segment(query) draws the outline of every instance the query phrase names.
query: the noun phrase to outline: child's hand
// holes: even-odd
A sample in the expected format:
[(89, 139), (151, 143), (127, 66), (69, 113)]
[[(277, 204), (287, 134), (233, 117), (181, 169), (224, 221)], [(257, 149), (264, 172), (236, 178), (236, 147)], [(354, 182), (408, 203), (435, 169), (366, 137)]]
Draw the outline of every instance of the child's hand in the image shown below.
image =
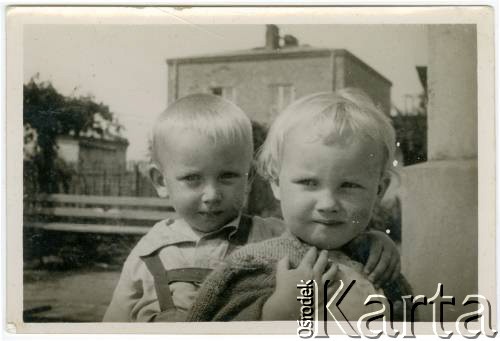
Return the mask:
[(306, 254), (296, 269), (289, 269), (289, 262), (288, 257), (285, 257), (278, 262), (276, 274), (276, 288), (273, 294), (264, 305), (262, 315), (263, 320), (281, 320), (298, 319), (300, 310), (300, 304), (297, 300), (298, 292), (297, 285), (302, 280), (305, 282), (311, 279), (315, 280), (318, 285), (319, 292), (318, 295), (320, 301), (323, 297), (323, 283), (327, 280), (333, 280), (336, 274), (337, 266), (332, 266), (327, 271), (328, 263), (328, 252), (324, 250), (320, 252), (319, 257), (316, 248), (312, 247)]
[(193, 304), (193, 303), (197, 296), (198, 292), (198, 288), (194, 284), (186, 282), (175, 282), (169, 285), (172, 294), (172, 298), (175, 306), (180, 309), (185, 310), (189, 310)]
[(364, 234), (368, 238), (369, 246), (369, 255), (363, 271), (368, 275), (368, 277), (374, 284), (377, 289), (384, 284), (392, 281), (396, 279), (400, 273), (400, 255), (395, 244), (385, 233), (378, 231), (369, 231)]

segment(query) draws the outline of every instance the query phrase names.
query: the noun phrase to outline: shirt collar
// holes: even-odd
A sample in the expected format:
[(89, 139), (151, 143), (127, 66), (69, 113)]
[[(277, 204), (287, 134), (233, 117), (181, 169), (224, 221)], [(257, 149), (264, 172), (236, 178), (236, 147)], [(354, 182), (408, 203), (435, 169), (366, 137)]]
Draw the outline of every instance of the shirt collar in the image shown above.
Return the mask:
[(230, 230), (230, 232), (228, 234), (228, 239), (232, 238), (234, 236), (238, 229), (240, 225), (241, 217), (241, 212), (237, 217), (227, 224), (223, 226), (220, 230), (225, 229)]
[(236, 218), (216, 230), (203, 235), (197, 234), (187, 223), (184, 219), (179, 218), (173, 221), (165, 220), (158, 223), (141, 239), (137, 246), (139, 255), (144, 256), (149, 254), (163, 247), (184, 242), (191, 242), (196, 243), (202, 238), (209, 238), (218, 235), (224, 231), (228, 232), (228, 239), (232, 238), (238, 229), (241, 218), (241, 213)]

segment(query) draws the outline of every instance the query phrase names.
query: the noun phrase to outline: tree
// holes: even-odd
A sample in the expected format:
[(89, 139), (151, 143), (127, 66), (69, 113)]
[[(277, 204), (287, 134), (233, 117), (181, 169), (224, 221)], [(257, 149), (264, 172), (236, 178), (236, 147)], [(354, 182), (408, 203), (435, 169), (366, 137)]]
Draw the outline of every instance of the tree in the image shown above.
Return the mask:
[(57, 157), (57, 136), (64, 135), (80, 136), (84, 134), (93, 133), (102, 137), (112, 129), (119, 134), (122, 128), (106, 105), (94, 102), (92, 96), (85, 96), (75, 97), (62, 95), (54, 88), (50, 82), (39, 82), (33, 77), (23, 88), (23, 115), (25, 131), (25, 145), (31, 145), (30, 153), (27, 155), (25, 147), (25, 161), (31, 164), (30, 170), (35, 173), (38, 190), (45, 193), (51, 193), (57, 190), (61, 170), (65, 167), (59, 167)]
[(419, 113), (412, 115), (402, 115), (400, 114), (392, 117), (393, 124), (396, 132), (396, 137), (403, 155), (404, 163), (405, 166), (427, 161), (427, 116), (425, 112), (423, 113)]

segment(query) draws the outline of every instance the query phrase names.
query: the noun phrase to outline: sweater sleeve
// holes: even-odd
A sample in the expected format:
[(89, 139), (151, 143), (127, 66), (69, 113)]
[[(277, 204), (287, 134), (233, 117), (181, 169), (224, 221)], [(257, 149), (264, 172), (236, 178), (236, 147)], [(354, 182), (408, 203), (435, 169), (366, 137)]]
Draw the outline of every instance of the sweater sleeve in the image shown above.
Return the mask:
[[(271, 295), (275, 287), (275, 264), (286, 252), (286, 247), (283, 247), (281, 242), (276, 239), (248, 245), (237, 251), (230, 256), (206, 278), (188, 315), (188, 321), (225, 321), (238, 320), (253, 321), (260, 320), (262, 306)], [(286, 240), (284, 245), (288, 246)]]
[(262, 320), (262, 313), (263, 307), (268, 298), (271, 296), (272, 292), (259, 297), (256, 301), (251, 303), (246, 307), (244, 307), (234, 316), (233, 321), (258, 321)]
[(266, 300), (272, 293), (274, 289), (274, 277), (271, 273), (269, 266), (262, 264), (256, 264), (250, 261), (229, 262), (218, 268), (207, 278), (198, 292), (198, 296), (188, 315), (188, 321), (225, 321), (236, 320), (255, 321), (260, 319), (261, 309)]
[(305, 250), (298, 241), (288, 239), (280, 237), (253, 244), (249, 244), (229, 256), (224, 263), (216, 269), (207, 278), (198, 292), (198, 296), (188, 315), (188, 321), (229, 321), (233, 320), (246, 321), (256, 321), (261, 319), (262, 307), (275, 290), (275, 265), (285, 255), (290, 256), (291, 263), (297, 264)]

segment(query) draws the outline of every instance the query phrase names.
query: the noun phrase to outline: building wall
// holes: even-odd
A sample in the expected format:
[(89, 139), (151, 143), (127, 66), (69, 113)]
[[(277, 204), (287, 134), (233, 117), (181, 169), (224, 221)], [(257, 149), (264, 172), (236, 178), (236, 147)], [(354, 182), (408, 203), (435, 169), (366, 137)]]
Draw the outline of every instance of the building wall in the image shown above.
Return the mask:
[(62, 136), (57, 138), (58, 156), (68, 163), (76, 164), (78, 161), (79, 149), (79, 145), (78, 140), (71, 137)]
[[(169, 63), (169, 93), (175, 90), (175, 77), (178, 81), (177, 92), (178, 98), (197, 92), (209, 92), (211, 87), (235, 87), (235, 101), (249, 116), (253, 120), (266, 124), (272, 120), (275, 113), (271, 112), (272, 95), (271, 86), (280, 84), (284, 85), (292, 83), (295, 87), (295, 99), (310, 93), (332, 90), (333, 82), (331, 56), (321, 57), (282, 58), (269, 60), (244, 60), (231, 62), (189, 63), (180, 63), (177, 67), (177, 74), (175, 74), (175, 67), (173, 63)], [(175, 100), (169, 94), (169, 101)]]
[(82, 140), (80, 142), (79, 165), (81, 171), (91, 171), (100, 172), (104, 171), (112, 173), (125, 172), (126, 168), (126, 154), (127, 144), (118, 142)]
[[(273, 119), (290, 101), (311, 93), (322, 91), (330, 91), (347, 87), (358, 87), (362, 89), (389, 115), (391, 106), (391, 82), (387, 80), (369, 66), (346, 50), (313, 50), (309, 52), (303, 52), (299, 55), (291, 54), (248, 55), (235, 58), (233, 56), (212, 58), (179, 60), (174, 59), (168, 61), (168, 99), (169, 103), (179, 98), (193, 93), (204, 92), (210, 93), (213, 88), (231, 89), (227, 98), (237, 103), (253, 120), (268, 125)], [(279, 94), (285, 92), (287, 95), (285, 101), (277, 101)], [(293, 86), (292, 96), (288, 95), (289, 89), (277, 89), (278, 87)]]
[(336, 51), (335, 55), (336, 89), (340, 87), (355, 87), (363, 89), (382, 110), (388, 115), (390, 115), (391, 101), (391, 84), (375, 72), (369, 67), (351, 54), (345, 51)]
[[(478, 244), (480, 233), (483, 233), (483, 245), (494, 245), (495, 218), (488, 224), (478, 225), (478, 193), (477, 124), (477, 85), (476, 33), (474, 28), (467, 25), (433, 25), (428, 29), (429, 51), (428, 156), (428, 162), (404, 168), (402, 186), (402, 216), (403, 220), (402, 267), (416, 294), (425, 295), (429, 298), (434, 296), (438, 283), (443, 284), (445, 296), (455, 296), (456, 306), (447, 304), (443, 306), (444, 321), (454, 321), (462, 314), (476, 309), (460, 304), (468, 294), (478, 294), (478, 264), (487, 272), (494, 273), (494, 269), (480, 263)], [(434, 317), (432, 306), (416, 308), (422, 320), (431, 322)], [(493, 202), (493, 206), (482, 206), (494, 210), (494, 195), (480, 190), (482, 203)], [(483, 289), (490, 284), (484, 282), (485, 276), (482, 280)], [(483, 173), (489, 166), (485, 163), (483, 167)], [(480, 216), (487, 216), (487, 209)]]

